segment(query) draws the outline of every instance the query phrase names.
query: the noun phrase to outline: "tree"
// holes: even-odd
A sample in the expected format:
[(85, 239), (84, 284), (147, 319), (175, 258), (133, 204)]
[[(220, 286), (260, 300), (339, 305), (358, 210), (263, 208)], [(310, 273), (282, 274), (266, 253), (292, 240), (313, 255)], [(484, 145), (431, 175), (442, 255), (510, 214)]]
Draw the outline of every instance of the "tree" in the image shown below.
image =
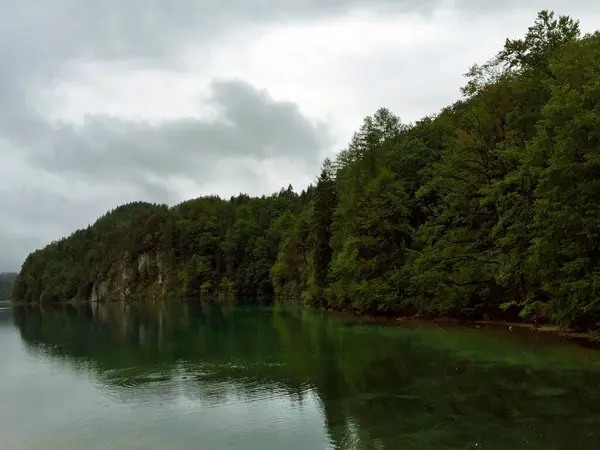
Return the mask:
[(318, 304), (322, 303), (322, 291), (326, 287), (328, 270), (333, 251), (330, 244), (332, 233), (333, 214), (337, 205), (337, 195), (334, 184), (333, 175), (333, 168), (331, 160), (326, 159), (323, 166), (315, 188), (314, 211), (314, 226), (313, 230), (315, 242), (313, 272), (311, 278), (311, 294), (314, 302)]

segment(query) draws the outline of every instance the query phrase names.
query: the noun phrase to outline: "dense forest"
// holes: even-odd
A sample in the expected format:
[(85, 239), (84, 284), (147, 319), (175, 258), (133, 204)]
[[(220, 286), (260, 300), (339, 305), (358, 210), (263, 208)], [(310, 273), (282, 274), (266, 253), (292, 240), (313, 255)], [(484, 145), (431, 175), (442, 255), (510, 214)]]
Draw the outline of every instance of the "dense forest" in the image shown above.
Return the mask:
[(8, 273), (4, 272), (0, 274), (0, 301), (9, 299), (13, 282), (18, 275), (15, 273)]
[(315, 183), (298, 194), (290, 187), (273, 195), (254, 198), (242, 195), (225, 200), (213, 195), (188, 201), (173, 207), (143, 203), (126, 204), (110, 211), (91, 226), (29, 255), (14, 285), (13, 300), (27, 302), (46, 302), (76, 300), (145, 299), (261, 295), (301, 297), (314, 306), (373, 314), (402, 314), (474, 318), (534, 319), (587, 330), (600, 327), (600, 33), (582, 35), (577, 20), (542, 10), (522, 39), (507, 39), (503, 48), (489, 62), (469, 68), (461, 99), (436, 114), (407, 125), (385, 107), (368, 116), (345, 150), (325, 162)]

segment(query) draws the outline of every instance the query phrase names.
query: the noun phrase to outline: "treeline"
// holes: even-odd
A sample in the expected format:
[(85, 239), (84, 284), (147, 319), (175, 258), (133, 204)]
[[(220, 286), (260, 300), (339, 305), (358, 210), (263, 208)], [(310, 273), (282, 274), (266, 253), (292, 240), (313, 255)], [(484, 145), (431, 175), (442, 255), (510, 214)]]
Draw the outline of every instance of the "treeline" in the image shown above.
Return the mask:
[[(316, 306), (379, 314), (415, 314), (472, 317), (534, 318), (582, 329), (597, 329), (600, 314), (600, 33), (581, 36), (578, 21), (543, 10), (522, 39), (506, 40), (504, 48), (487, 63), (473, 66), (468, 72), (462, 99), (432, 116), (407, 125), (385, 108), (366, 119), (347, 147), (332, 160), (326, 160), (316, 183), (298, 195), (290, 188), (268, 197), (252, 198), (242, 195), (226, 201), (212, 196), (189, 201), (174, 207), (136, 203), (117, 208), (89, 227), (28, 256), (14, 289), (14, 299), (30, 302), (88, 298), (97, 283), (116, 277), (128, 263), (143, 269), (132, 273), (139, 287), (159, 278), (165, 292), (178, 296), (227, 295), (269, 295), (303, 297)], [(146, 266), (139, 256), (152, 254), (156, 262)]]
[(16, 273), (2, 272), (0, 275), (0, 301), (9, 299), (12, 287), (12, 284), (15, 279), (17, 275)]

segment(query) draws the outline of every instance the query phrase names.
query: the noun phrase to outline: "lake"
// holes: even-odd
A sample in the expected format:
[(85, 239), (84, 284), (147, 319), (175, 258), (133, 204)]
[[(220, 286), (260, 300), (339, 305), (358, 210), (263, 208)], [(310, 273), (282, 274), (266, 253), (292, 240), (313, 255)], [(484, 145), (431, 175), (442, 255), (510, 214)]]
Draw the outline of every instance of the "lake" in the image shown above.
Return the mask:
[(527, 330), (499, 331), (458, 326), (365, 324), (288, 303), (245, 303), (241, 301), (222, 305), (175, 303), (163, 307), (108, 305), (35, 309), (0, 307), (0, 449), (286, 449), (600, 449), (600, 352)]

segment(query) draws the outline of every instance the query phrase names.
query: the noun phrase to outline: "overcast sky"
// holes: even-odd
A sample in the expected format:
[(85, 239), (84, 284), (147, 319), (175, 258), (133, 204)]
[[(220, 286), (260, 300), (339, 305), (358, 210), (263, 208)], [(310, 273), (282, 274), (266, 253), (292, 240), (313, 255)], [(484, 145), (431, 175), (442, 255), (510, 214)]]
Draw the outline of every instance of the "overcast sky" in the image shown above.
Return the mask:
[(473, 62), (484, 62), (501, 48), (506, 37), (522, 37), (540, 9), (546, 8), (578, 18), (584, 31), (593, 31), (600, 20), (600, 3), (586, 0), (557, 1), (399, 0), (119, 0), (89, 1), (74, 0), (0, 0), (0, 270), (18, 270), (27, 253), (90, 223), (107, 210), (126, 202), (142, 200), (172, 204), (207, 193), (228, 196), (242, 192), (254, 195), (268, 194), (290, 183), (299, 191), (315, 178), (322, 159), (344, 147), (365, 116), (386, 105), (405, 122), (413, 121), (458, 99), (464, 73)]

